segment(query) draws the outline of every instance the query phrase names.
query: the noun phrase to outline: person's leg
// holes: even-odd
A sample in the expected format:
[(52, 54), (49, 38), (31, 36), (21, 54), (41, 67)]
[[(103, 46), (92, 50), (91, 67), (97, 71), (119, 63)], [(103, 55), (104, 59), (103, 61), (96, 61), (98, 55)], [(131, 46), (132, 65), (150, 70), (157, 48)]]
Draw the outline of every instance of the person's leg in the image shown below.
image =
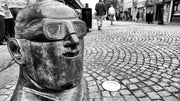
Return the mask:
[(14, 18), (10, 18), (12, 19), (9, 19), (9, 25), (8, 23), (9, 29), (9, 35), (10, 37), (14, 37), (15, 33), (14, 27), (15, 25)]
[(110, 15), (111, 25), (113, 25), (113, 15)]
[(6, 42), (9, 38), (9, 19), (5, 19), (5, 40)]
[(1, 16), (0, 14), (0, 44), (2, 45), (4, 40), (5, 30), (5, 20), (4, 16)]
[(97, 16), (96, 15), (97, 23), (98, 31), (100, 28), (100, 18), (101, 17)]
[(10, 29), (9, 27), (10, 31), (10, 37), (14, 37), (15, 33), (15, 28), (14, 30), (16, 17), (18, 13), (18, 11), (22, 8), (10, 8), (10, 11), (13, 17), (10, 21)]

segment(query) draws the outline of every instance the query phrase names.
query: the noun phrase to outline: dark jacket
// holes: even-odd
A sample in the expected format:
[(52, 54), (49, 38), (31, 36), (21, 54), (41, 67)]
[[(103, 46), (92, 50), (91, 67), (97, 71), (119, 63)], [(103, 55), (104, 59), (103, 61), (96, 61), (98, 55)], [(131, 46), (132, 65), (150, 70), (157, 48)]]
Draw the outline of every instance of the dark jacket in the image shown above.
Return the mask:
[(96, 15), (101, 16), (106, 14), (106, 7), (104, 3), (102, 2), (98, 2), (95, 7), (96, 13)]

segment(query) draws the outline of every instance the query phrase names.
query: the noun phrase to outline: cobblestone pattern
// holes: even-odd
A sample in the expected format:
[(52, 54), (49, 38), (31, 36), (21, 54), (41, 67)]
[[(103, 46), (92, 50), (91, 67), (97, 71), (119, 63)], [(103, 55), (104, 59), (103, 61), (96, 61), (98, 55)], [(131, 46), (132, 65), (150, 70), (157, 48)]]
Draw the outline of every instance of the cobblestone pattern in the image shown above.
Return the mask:
[[(108, 26), (104, 27), (102, 31), (98, 31), (94, 30), (88, 34), (85, 38), (84, 64), (84, 76), (87, 82), (88, 92), (88, 97), (89, 101), (180, 101), (180, 44), (180, 32), (179, 27), (162, 26), (158, 26), (143, 24), (121, 23), (120, 25)], [(9, 101), (13, 91), (15, 84), (15, 82), (0, 90), (0, 101)], [(121, 89), (113, 92), (107, 91), (102, 87), (102, 82), (112, 80), (121, 83)]]
[(14, 62), (11, 57), (9, 53), (5, 53), (6, 50), (7, 52), (7, 47), (0, 47), (0, 72), (12, 65), (14, 64)]
[[(84, 61), (85, 69), (84, 75), (88, 83), (88, 87), (89, 95), (88, 94), (89, 101), (180, 101), (180, 45), (180, 31), (178, 27), (156, 26), (145, 26), (141, 25), (137, 26), (125, 26), (114, 26), (110, 28), (105, 29), (99, 32), (95, 31), (89, 33), (85, 40), (85, 57)], [(103, 81), (111, 80), (119, 82), (122, 86), (120, 90), (112, 92), (104, 90), (102, 86)]]
[(14, 88), (15, 90), (16, 81), (12, 82), (12, 83), (5, 86), (4, 88), (0, 89), (0, 101), (10, 101), (10, 99), (13, 94)]

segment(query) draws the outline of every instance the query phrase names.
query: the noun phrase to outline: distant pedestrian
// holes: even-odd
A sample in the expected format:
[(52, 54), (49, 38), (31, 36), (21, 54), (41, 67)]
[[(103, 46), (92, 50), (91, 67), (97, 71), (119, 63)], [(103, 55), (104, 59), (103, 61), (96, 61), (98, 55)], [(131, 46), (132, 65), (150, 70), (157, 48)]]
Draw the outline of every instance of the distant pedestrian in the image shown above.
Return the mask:
[(145, 21), (145, 9), (143, 9), (142, 14), (142, 21)]
[(150, 14), (150, 23), (153, 23), (153, 11), (151, 9)]
[(110, 17), (111, 23), (112, 26), (113, 24), (114, 19), (115, 21), (115, 10), (112, 4), (111, 6), (108, 10), (108, 13)]
[(151, 10), (149, 10), (148, 12), (147, 10), (146, 19), (147, 23), (149, 24), (151, 21)]
[(0, 45), (2, 45), (4, 41), (5, 31), (5, 13), (6, 5), (6, 1), (4, 0), (0, 0)]
[(106, 11), (106, 7), (102, 0), (99, 0), (98, 4), (97, 2), (95, 6), (96, 16), (97, 22), (98, 30), (101, 30), (103, 22), (104, 17), (105, 19)]
[(139, 10), (138, 9), (136, 16), (136, 21), (138, 21), (140, 16)]

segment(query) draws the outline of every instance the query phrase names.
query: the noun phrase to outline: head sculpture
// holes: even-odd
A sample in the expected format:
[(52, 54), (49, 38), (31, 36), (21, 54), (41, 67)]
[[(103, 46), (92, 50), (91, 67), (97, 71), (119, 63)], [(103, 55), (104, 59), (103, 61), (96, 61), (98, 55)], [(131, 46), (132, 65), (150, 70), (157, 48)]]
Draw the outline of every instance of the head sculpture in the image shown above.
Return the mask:
[(24, 86), (37, 89), (40, 91), (61, 91), (75, 87), (80, 84), (82, 78), (83, 70), (83, 55), (84, 43), (83, 38), (86, 33), (86, 26), (84, 22), (78, 19), (78, 17), (73, 9), (60, 2), (56, 1), (46, 0), (48, 1), (41, 1), (33, 5), (27, 7), (21, 10), (17, 15), (15, 29), (16, 33), (14, 39), (10, 39), (8, 43), (8, 48), (10, 53), (13, 58), (20, 66), (20, 75), (18, 83), (20, 86), (21, 84)]

